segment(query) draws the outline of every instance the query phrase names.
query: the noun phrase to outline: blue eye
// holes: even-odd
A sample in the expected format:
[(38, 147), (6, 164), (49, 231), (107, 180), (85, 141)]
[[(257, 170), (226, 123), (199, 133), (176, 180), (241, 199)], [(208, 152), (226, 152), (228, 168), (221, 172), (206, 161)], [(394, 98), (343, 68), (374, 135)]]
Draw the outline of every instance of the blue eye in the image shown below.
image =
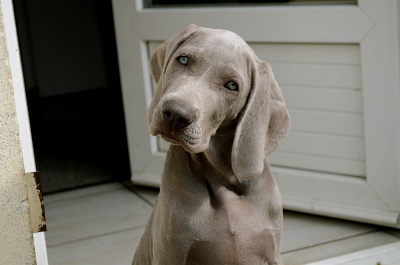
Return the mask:
[(180, 56), (179, 55), (178, 60), (182, 65), (187, 65), (189, 61), (189, 57), (187, 56)]
[(234, 91), (238, 91), (239, 89), (239, 87), (237, 83), (233, 81), (230, 81), (228, 82), (223, 86), (229, 90)]

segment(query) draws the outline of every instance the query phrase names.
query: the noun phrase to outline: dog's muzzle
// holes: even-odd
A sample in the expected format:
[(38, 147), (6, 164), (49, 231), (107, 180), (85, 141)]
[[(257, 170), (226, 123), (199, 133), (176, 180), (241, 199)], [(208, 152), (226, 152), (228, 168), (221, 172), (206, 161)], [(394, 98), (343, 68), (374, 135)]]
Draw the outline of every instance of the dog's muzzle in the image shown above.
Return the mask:
[(174, 144), (179, 144), (186, 148), (190, 149), (197, 145), (201, 142), (202, 132), (201, 128), (197, 123), (197, 115), (198, 111), (192, 107), (190, 105), (170, 100), (169, 100), (162, 103), (159, 115), (163, 116), (158, 121), (158, 132), (163, 139)]
[(186, 107), (176, 103), (169, 101), (164, 104), (162, 108), (162, 113), (164, 121), (165, 122), (167, 123), (169, 128), (174, 129), (183, 129), (188, 126), (192, 124), (196, 117), (196, 116), (193, 110), (191, 110)]

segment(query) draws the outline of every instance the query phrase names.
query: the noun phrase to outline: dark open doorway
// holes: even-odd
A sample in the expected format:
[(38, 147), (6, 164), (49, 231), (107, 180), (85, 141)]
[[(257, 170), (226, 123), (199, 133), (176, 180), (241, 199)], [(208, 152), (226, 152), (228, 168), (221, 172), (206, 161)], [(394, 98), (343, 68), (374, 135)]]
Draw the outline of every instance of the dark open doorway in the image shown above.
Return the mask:
[(126, 180), (130, 178), (130, 171), (122, 99), (113, 22), (112, 5), (110, 0), (97, 1), (93, 0), (32, 1), (26, 0), (14, 0), (14, 5), (27, 97), (37, 169), (41, 172), (44, 192), (48, 193), (106, 182)]

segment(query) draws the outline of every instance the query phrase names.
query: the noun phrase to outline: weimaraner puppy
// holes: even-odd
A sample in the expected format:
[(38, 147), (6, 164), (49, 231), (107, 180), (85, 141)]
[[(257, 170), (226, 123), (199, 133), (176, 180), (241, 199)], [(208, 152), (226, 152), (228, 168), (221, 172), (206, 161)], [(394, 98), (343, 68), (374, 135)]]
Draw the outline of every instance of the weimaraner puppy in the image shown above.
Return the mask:
[(138, 265), (156, 264), (193, 265), (280, 264), (280, 242), (282, 226), (282, 211), (281, 196), (272, 174), (267, 157), (286, 137), (290, 128), (290, 118), (282, 95), (269, 65), (258, 58), (242, 38), (229, 31), (205, 28), (191, 25), (162, 44), (149, 59), (150, 71), (158, 86), (148, 110), (148, 119), (151, 135), (159, 135), (172, 144), (167, 154), (159, 195), (152, 214), (136, 252), (133, 264)]

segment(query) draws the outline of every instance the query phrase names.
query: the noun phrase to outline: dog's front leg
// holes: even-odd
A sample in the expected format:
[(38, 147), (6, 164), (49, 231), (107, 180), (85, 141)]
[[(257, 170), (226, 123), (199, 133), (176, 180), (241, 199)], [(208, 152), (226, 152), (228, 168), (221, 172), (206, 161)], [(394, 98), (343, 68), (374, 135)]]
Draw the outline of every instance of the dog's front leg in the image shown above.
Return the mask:
[(142, 237), (135, 253), (132, 265), (151, 265), (153, 260), (152, 231), (153, 222), (154, 210), (149, 220), (144, 233)]

